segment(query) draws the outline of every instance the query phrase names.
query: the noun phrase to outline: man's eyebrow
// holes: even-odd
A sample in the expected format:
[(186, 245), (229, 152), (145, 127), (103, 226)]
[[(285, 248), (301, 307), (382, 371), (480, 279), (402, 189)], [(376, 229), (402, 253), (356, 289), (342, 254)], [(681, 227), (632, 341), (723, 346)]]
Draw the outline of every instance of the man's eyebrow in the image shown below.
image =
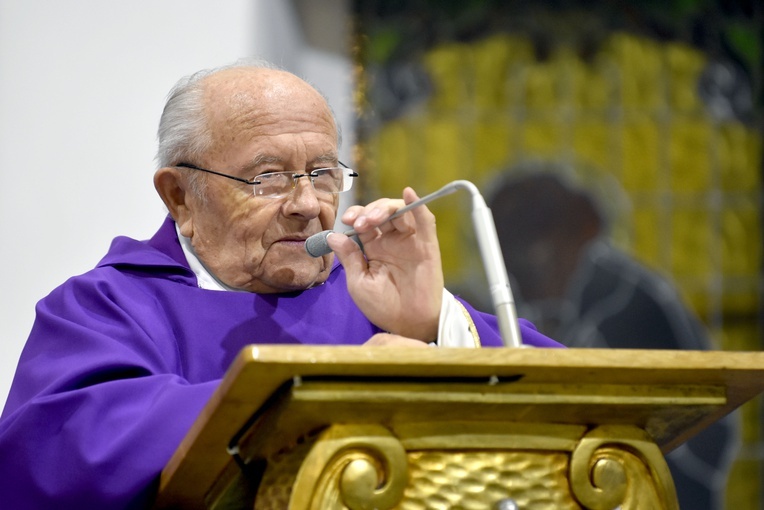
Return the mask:
[[(284, 164), (284, 159), (278, 156), (262, 154), (259, 154), (252, 159), (244, 168), (244, 170), (254, 169), (264, 164)], [(330, 152), (319, 155), (307, 163), (310, 164), (330, 164), (334, 165), (338, 160), (338, 155), (334, 152)]]
[(254, 171), (260, 166), (266, 164), (278, 164), (282, 163), (283, 159), (277, 156), (261, 154), (256, 156), (241, 168), (241, 172), (245, 173)]
[(255, 167), (259, 166), (263, 164), (268, 164), (279, 163), (283, 162), (283, 159), (277, 156), (261, 154), (259, 154), (246, 166), (251, 167)]
[(313, 159), (310, 163), (314, 163), (324, 164), (328, 163), (335, 164), (338, 160), (338, 155), (333, 152), (329, 152), (331, 153), (326, 153), (319, 156)]

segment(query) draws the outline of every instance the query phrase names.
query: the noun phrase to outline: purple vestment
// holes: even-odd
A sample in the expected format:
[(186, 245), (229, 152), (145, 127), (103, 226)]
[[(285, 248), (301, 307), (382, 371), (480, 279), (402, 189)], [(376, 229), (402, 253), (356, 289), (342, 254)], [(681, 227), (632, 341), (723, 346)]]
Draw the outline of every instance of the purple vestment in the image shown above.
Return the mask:
[[(180, 246), (170, 217), (149, 242), (120, 237), (114, 240), (109, 252), (93, 271), (70, 279), (38, 303), (35, 322), (21, 359), (0, 424), (0, 507), (14, 510), (143, 508), (150, 504), (159, 474), (238, 352), (247, 344), (361, 344), (381, 330), (368, 321), (348, 296), (344, 270), (336, 262), (326, 283), (305, 291), (274, 295), (200, 290)], [(501, 346), (494, 317), (467, 306), (484, 345)], [(528, 322), (520, 321), (524, 344), (558, 347), (557, 343), (538, 333)]]

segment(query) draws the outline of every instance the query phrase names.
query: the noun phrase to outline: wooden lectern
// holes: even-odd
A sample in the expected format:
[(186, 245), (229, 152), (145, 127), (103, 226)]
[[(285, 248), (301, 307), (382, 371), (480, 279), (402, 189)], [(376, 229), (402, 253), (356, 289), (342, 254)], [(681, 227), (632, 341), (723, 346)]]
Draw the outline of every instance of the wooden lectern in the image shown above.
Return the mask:
[(677, 509), (676, 492), (663, 455), (702, 429), (764, 390), (764, 353), (577, 349), (407, 349), (380, 347), (251, 346), (241, 353), (162, 474), (156, 508), (211, 509), (422, 509), (426, 508), (527, 509)]

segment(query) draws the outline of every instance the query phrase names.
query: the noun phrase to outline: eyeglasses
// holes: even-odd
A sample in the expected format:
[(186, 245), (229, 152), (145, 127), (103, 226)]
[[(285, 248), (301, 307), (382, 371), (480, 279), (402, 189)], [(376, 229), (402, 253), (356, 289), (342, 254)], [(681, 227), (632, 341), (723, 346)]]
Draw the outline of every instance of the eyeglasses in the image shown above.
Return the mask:
[(358, 174), (341, 162), (338, 162), (342, 167), (319, 168), (303, 174), (286, 171), (282, 172), (270, 172), (261, 174), (250, 180), (199, 167), (188, 163), (180, 163), (174, 166), (196, 170), (224, 177), (253, 186), (253, 192), (255, 196), (267, 198), (279, 198), (290, 194), (297, 185), (297, 180), (303, 177), (308, 177), (315, 191), (321, 193), (336, 194), (351, 190), (354, 179)]

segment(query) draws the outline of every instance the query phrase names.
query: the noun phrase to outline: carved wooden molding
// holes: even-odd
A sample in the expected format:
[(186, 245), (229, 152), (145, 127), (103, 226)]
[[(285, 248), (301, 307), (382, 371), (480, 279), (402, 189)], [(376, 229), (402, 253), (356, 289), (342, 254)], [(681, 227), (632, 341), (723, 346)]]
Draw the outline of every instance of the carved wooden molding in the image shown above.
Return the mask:
[(572, 454), (570, 465), (570, 480), (573, 493), (585, 508), (596, 510), (611, 510), (619, 507), (623, 510), (650, 509), (659, 510), (678, 510), (676, 491), (667, 465), (659, 449), (644, 431), (632, 426), (609, 425), (595, 428), (583, 437)]

